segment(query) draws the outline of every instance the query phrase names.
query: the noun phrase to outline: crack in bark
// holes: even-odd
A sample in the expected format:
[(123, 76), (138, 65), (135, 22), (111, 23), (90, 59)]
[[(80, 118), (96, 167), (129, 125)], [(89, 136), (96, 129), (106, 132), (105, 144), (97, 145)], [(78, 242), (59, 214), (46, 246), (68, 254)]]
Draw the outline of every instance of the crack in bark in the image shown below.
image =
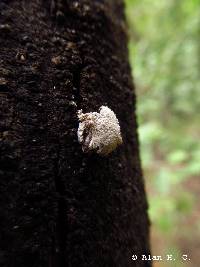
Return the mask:
[[(56, 241), (52, 242), (53, 246), (53, 253), (54, 251), (52, 258), (54, 258), (50, 263), (49, 267), (66, 267), (67, 265), (66, 245), (67, 227), (67, 222), (66, 218), (67, 210), (67, 204), (65, 199), (66, 195), (65, 185), (62, 180), (62, 178), (60, 174), (60, 158), (61, 148), (61, 144), (59, 141), (58, 146), (56, 152), (56, 157), (54, 163), (54, 176), (56, 191), (58, 194), (58, 202), (57, 200), (58, 210), (56, 222), (57, 226), (56, 233)], [(74, 89), (74, 94), (75, 100), (77, 107), (75, 108), (79, 109), (80, 108), (81, 98), (80, 92), (81, 74), (83, 68), (84, 68), (83, 64), (77, 65), (77, 68), (72, 72), (73, 76), (73, 81), (72, 81)]]
[(59, 142), (56, 154), (57, 156), (54, 163), (54, 171), (55, 183), (56, 191), (58, 194), (58, 202), (57, 200), (58, 210), (56, 222), (56, 242), (55, 240), (54, 245), (53, 252), (54, 250), (55, 259), (53, 260), (53, 264), (49, 265), (52, 267), (62, 267), (66, 266), (65, 244), (66, 230), (66, 226), (65, 222), (66, 214), (65, 215), (66, 210), (66, 206), (64, 197), (65, 193), (64, 185), (62, 182), (60, 174), (60, 165), (59, 167), (60, 159), (60, 155), (61, 147), (60, 149), (60, 144)]
[(75, 90), (75, 99), (77, 106), (78, 111), (80, 109), (81, 97), (80, 91), (81, 91), (80, 85), (81, 81), (81, 76), (82, 70), (84, 67), (85, 66), (82, 65), (78, 66), (76, 70), (73, 73), (73, 86)]

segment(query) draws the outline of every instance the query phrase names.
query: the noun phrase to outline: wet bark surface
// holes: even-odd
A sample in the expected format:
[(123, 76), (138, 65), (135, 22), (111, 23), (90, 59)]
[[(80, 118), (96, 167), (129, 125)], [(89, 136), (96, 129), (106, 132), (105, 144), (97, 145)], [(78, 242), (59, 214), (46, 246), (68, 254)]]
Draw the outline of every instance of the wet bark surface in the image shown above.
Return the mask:
[[(47, 267), (79, 266), (108, 267), (151, 266), (145, 261), (131, 261), (132, 254), (149, 254), (149, 224), (147, 216), (147, 205), (139, 156), (136, 118), (135, 113), (135, 95), (128, 62), (127, 43), (123, 6), (120, 0), (44, 1), (1, 0), (0, 5), (0, 267)], [(95, 154), (84, 154), (77, 139), (77, 110), (81, 109), (85, 112), (98, 110), (101, 105), (109, 106), (116, 114), (120, 123), (124, 144), (106, 158)]]

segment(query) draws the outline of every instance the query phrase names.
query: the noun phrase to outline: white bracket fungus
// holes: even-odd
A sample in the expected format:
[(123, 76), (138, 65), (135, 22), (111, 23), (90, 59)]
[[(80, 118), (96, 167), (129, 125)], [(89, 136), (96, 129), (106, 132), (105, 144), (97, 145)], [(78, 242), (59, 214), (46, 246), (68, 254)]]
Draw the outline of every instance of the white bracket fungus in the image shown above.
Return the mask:
[(120, 129), (119, 122), (115, 114), (111, 109), (106, 106), (101, 106), (99, 112), (82, 113), (82, 109), (78, 111), (79, 126), (77, 134), (78, 134), (78, 141), (82, 144), (82, 148), (83, 152), (95, 151), (99, 154), (103, 155), (107, 155), (113, 151), (118, 145), (122, 144), (122, 139)]

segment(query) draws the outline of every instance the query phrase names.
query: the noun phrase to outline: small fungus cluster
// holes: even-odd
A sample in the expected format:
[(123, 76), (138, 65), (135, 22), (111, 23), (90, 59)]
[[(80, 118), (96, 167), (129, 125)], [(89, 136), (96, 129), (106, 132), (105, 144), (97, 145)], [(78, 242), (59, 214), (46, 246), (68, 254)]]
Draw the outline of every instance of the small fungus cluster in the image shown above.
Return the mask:
[(82, 109), (78, 111), (79, 126), (78, 131), (78, 139), (80, 144), (82, 144), (82, 148), (83, 152), (94, 151), (99, 154), (105, 156), (112, 152), (118, 145), (122, 144), (122, 140), (119, 122), (115, 114), (111, 109), (106, 106), (101, 106), (99, 112), (82, 113)]

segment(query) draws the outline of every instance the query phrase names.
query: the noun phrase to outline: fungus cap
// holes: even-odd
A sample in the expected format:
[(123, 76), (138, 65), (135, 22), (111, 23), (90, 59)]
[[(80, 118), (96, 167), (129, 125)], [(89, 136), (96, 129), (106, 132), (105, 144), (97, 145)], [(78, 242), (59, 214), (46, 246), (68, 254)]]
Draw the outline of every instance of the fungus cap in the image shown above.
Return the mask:
[(81, 145), (82, 143), (82, 148), (83, 152), (95, 151), (97, 153), (103, 155), (107, 155), (113, 151), (118, 145), (122, 144), (122, 140), (119, 122), (115, 114), (111, 109), (106, 106), (101, 106), (99, 112), (83, 113), (81, 109), (78, 112), (79, 125), (77, 135), (78, 133), (78, 140)]

